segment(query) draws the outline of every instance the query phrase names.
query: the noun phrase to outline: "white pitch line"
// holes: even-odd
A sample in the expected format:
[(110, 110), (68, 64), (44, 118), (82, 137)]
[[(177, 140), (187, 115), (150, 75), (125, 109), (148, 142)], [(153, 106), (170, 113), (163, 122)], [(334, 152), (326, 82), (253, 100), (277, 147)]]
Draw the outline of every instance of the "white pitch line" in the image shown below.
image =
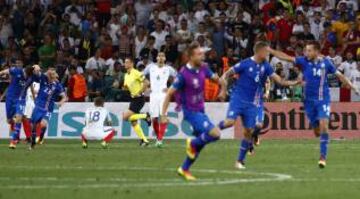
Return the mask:
[(360, 178), (295, 178), (291, 179), (291, 181), (300, 182), (360, 182)]
[[(64, 177), (66, 178), (58, 177), (0, 177), (0, 181), (8, 181), (12, 180), (21, 181), (41, 181), (39, 182), (48, 181), (52, 181), (57, 182), (61, 181), (78, 182), (78, 181), (85, 182), (151, 182), (155, 181), (162, 182), (181, 182), (184, 180), (178, 179), (164, 179), (158, 178), (160, 179), (154, 178), (135, 178), (137, 179), (131, 178), (112, 178), (114, 177), (108, 178), (103, 177), (99, 178), (72, 178)], [(206, 181), (211, 179), (202, 179), (199, 181), (203, 180)]]
[[(136, 179), (131, 179), (128, 181), (124, 178), (109, 178), (115, 181), (120, 182), (126, 182), (126, 184), (118, 184), (114, 183), (104, 184), (69, 184), (47, 185), (4, 185), (0, 186), (0, 189), (17, 189), (21, 186), (21, 189), (45, 189), (49, 188), (56, 189), (71, 189), (75, 188), (79, 189), (100, 188), (133, 188), (142, 187), (187, 186), (195, 186), (218, 185), (226, 185), (243, 183), (262, 182), (271, 182), (282, 181), (292, 179), (292, 176), (290, 175), (275, 173), (255, 172), (222, 170), (206, 169), (194, 169), (195, 172), (204, 173), (233, 174), (231, 175), (251, 174), (253, 175), (268, 176), (264, 178), (243, 178), (237, 179), (233, 178), (215, 179), (204, 179), (193, 182), (186, 182), (182, 180), (174, 179), (169, 179), (169, 181), (164, 181), (168, 179), (155, 179), (143, 183), (140, 181), (136, 181)], [(113, 170), (136, 171), (164, 171), (173, 172), (176, 170), (172, 168), (166, 168), (134, 167), (125, 168), (123, 167), (95, 167), (96, 169), (105, 170)], [(0, 167), (4, 168), (31, 169), (50, 169), (54, 170), (63, 169), (93, 169), (95, 168), (83, 167), (30, 167), (20, 166), (10, 167), (0, 166)], [(42, 180), (57, 181), (58, 178), (60, 182), (62, 178), (52, 177), (46, 178), (38, 178), (37, 180), (44, 179)], [(21, 177), (18, 179), (27, 181), (28, 180), (36, 179), (36, 177), (32, 178), (23, 178)], [(94, 178), (86, 178), (91, 181), (96, 180), (102, 181), (101, 178), (98, 179)], [(82, 182), (81, 177), (76, 181)], [(18, 178), (14, 177), (9, 179), (15, 180)], [(106, 177), (103, 181), (107, 181)], [(67, 179), (73, 179), (71, 178), (64, 178)], [(7, 180), (7, 177), (3, 178)]]

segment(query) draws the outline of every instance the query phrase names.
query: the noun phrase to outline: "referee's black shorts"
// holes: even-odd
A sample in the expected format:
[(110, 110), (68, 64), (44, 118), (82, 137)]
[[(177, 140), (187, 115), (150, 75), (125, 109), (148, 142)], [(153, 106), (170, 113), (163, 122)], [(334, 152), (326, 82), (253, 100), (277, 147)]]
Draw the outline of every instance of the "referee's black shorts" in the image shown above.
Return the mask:
[(138, 96), (140, 97), (135, 97), (130, 99), (130, 103), (129, 110), (135, 113), (140, 113), (141, 110), (145, 104), (145, 100), (144, 96)]

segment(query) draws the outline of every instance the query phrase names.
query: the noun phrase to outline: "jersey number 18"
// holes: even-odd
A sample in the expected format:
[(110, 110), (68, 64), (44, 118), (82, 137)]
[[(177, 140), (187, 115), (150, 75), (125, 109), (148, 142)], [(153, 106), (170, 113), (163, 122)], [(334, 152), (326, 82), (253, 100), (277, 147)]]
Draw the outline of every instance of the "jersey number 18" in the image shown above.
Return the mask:
[(90, 122), (95, 122), (99, 121), (100, 117), (100, 112), (98, 111), (94, 111), (96, 112), (90, 112), (90, 116), (89, 119), (90, 117)]

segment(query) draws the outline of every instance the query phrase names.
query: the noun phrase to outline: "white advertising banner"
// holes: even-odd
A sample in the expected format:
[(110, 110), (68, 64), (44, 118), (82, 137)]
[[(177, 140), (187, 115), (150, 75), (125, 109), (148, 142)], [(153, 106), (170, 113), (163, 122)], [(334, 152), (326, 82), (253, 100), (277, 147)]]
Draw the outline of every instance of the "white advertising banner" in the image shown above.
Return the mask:
[(339, 102), (340, 100), (340, 89), (338, 88), (330, 88), (330, 94), (332, 103), (333, 102)]
[[(92, 106), (92, 103), (66, 103), (63, 107), (55, 110), (50, 119), (48, 128), (47, 137), (56, 139), (79, 138), (83, 127), (84, 119), (84, 113), (87, 107)], [(116, 138), (123, 139), (138, 139), (136, 135), (132, 130), (130, 123), (122, 120), (122, 113), (128, 109), (129, 103), (106, 103), (105, 107), (110, 111), (112, 119), (113, 125), (117, 132)], [(166, 139), (174, 139), (185, 138), (192, 135), (192, 127), (184, 120), (181, 112), (174, 112), (174, 104), (171, 104), (168, 115), (170, 122), (166, 134)], [(206, 112), (215, 125), (217, 123), (225, 118), (227, 109), (227, 103), (206, 103)], [(9, 138), (9, 133), (8, 126), (6, 123), (5, 103), (0, 103), (0, 117), (3, 125), (0, 125), (0, 138)], [(155, 138), (153, 128), (147, 126), (146, 122), (142, 121), (142, 126), (145, 134), (151, 138)], [(227, 139), (234, 139), (234, 131), (232, 127), (231, 129), (222, 131), (222, 138)], [(142, 111), (148, 111), (148, 104), (146, 104)]]

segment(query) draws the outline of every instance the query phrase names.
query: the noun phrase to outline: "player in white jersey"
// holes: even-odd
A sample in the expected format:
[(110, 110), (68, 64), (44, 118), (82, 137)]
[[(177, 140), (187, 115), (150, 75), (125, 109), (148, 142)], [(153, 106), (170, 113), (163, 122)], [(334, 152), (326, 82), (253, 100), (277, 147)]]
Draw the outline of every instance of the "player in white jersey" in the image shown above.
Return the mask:
[[(28, 137), (27, 133), (28, 135), (29, 133), (29, 139), (31, 135), (31, 125), (30, 121), (34, 107), (35, 107), (35, 99), (37, 96), (39, 90), (40, 84), (36, 82), (33, 82), (31, 86), (31, 87), (28, 88), (26, 98), (26, 103), (24, 111), (23, 124), (25, 133), (27, 137)], [(40, 131), (38, 131), (38, 138), (40, 135)], [(28, 138), (26, 139), (29, 140)], [(41, 142), (40, 144), (42, 144)], [(28, 131), (30, 132), (27, 132)]]
[(107, 148), (109, 143), (115, 135), (115, 131), (111, 125), (111, 119), (110, 115), (108, 111), (104, 106), (104, 100), (102, 97), (98, 97), (94, 99), (94, 106), (87, 109), (85, 113), (85, 126), (81, 135), (83, 148), (87, 148), (88, 146), (88, 139), (98, 139), (103, 140), (101, 144), (103, 148)]
[(168, 87), (168, 81), (176, 76), (176, 71), (172, 67), (165, 64), (166, 60), (165, 52), (159, 52), (157, 56), (157, 63), (152, 63), (146, 67), (143, 73), (150, 81), (150, 91), (151, 89), (149, 106), (150, 108), (150, 114), (152, 118), (153, 126), (154, 130), (156, 134), (157, 138), (156, 147), (162, 147), (163, 145), (162, 140), (167, 128), (167, 123), (160, 123), (160, 116)]

